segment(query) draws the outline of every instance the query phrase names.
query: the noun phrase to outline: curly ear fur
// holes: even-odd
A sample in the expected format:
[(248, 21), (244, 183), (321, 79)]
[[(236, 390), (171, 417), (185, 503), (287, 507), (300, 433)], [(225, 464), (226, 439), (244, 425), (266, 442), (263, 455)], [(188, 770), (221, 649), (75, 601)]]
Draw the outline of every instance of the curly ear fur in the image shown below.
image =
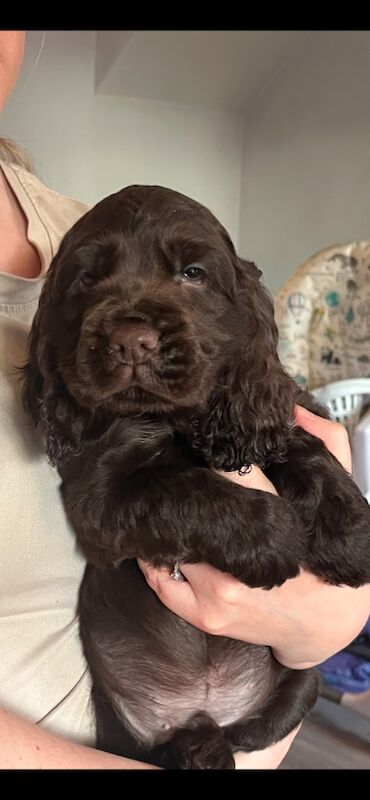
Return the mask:
[(44, 395), (40, 415), (40, 427), (43, 437), (48, 458), (52, 466), (61, 465), (68, 457), (79, 454), (81, 450), (83, 436), (87, 427), (86, 422), (90, 417), (89, 412), (80, 412), (77, 405), (70, 396), (62, 385), (55, 382), (52, 391)]
[(282, 461), (285, 457), (286, 446), (294, 419), (294, 402), (296, 390), (294, 382), (284, 371), (276, 351), (278, 335), (272, 301), (267, 291), (259, 281), (261, 273), (254, 264), (238, 258), (236, 266), (237, 279), (240, 289), (240, 301), (245, 307), (245, 327), (241, 336), (239, 356), (223, 379), (223, 387), (211, 396), (207, 413), (195, 422), (195, 444), (214, 467), (227, 471), (244, 469), (253, 463), (262, 467), (273, 461)]
[(57, 371), (54, 351), (49, 337), (42, 334), (48, 324), (48, 307), (46, 298), (49, 293), (46, 288), (47, 280), (42, 291), (38, 310), (35, 316), (28, 342), (29, 360), (21, 369), (23, 376), (22, 400), (24, 409), (33, 419), (35, 426), (39, 425), (44, 441), (47, 455), (50, 462), (53, 466), (61, 462), (68, 456), (77, 454), (80, 449), (82, 436), (90, 417), (89, 412), (80, 410), (77, 404), (69, 394), (59, 376)]

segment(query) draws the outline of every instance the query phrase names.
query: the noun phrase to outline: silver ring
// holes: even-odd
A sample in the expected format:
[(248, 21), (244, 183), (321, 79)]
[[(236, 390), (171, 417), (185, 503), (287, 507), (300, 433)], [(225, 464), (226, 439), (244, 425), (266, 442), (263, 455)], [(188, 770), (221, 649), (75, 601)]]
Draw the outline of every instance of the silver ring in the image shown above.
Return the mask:
[(179, 581), (183, 581), (184, 579), (179, 567), (179, 561), (176, 561), (173, 567), (173, 570), (170, 576), (173, 580)]
[(238, 475), (243, 476), (247, 474), (251, 471), (252, 467), (251, 465), (243, 465), (239, 471), (238, 470)]

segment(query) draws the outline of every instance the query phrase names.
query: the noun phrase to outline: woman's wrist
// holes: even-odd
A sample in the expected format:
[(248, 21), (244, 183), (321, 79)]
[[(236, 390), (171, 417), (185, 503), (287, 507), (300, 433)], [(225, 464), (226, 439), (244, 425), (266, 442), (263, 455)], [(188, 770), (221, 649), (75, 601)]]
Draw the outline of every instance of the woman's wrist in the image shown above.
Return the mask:
[(355, 638), (365, 625), (370, 613), (370, 585), (365, 585), (356, 589), (346, 586), (331, 586), (309, 572), (302, 571), (299, 577), (286, 582), (283, 586), (276, 590), (275, 605), (276, 636), (271, 646), (275, 658), (285, 666), (295, 669), (302, 669), (317, 665), (344, 648)]

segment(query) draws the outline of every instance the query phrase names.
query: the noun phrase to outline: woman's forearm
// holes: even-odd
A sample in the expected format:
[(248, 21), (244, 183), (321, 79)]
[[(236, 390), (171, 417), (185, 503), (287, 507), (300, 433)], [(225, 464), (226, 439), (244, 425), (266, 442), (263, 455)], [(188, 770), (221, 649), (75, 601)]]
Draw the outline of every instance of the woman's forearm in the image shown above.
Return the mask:
[[(0, 769), (84, 769), (88, 770), (101, 769), (115, 770), (120, 769), (126, 770), (159, 769), (151, 765), (106, 753), (68, 741), (49, 733), (35, 724), (30, 723), (7, 711), (0, 709)], [(284, 758), (298, 730), (298, 727), (283, 740), (263, 750), (250, 753), (236, 753), (235, 760), (237, 769), (276, 769)]]
[(145, 769), (157, 769), (150, 765), (106, 753), (68, 741), (50, 733), (36, 725), (28, 722), (8, 711), (0, 709), (0, 769)]

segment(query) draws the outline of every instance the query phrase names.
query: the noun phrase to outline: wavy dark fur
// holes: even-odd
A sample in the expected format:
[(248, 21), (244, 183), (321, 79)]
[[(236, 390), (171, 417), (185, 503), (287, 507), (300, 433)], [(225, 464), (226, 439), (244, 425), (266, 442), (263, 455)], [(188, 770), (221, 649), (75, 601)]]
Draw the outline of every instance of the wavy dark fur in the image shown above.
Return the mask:
[[(290, 733), (313, 705), (318, 688), (314, 671), (293, 672), (275, 663), (269, 649), (202, 633), (170, 613), (148, 587), (134, 559), (141, 557), (156, 565), (205, 561), (252, 586), (270, 588), (296, 576), (303, 566), (330, 583), (358, 586), (370, 580), (370, 510), (351, 478), (319, 440), (294, 425), (295, 402), (323, 416), (327, 413), (284, 372), (276, 353), (277, 335), (271, 299), (261, 284), (259, 269), (238, 257), (226, 231), (208, 210), (185, 196), (161, 187), (131, 186), (105, 199), (78, 221), (64, 239), (47, 276), (30, 337), (28, 362), (24, 370), (24, 405), (42, 431), (48, 456), (59, 470), (66, 513), (89, 564), (80, 592), (81, 636), (93, 676), (99, 747), (173, 768), (233, 768), (235, 751), (260, 749)], [(263, 466), (281, 496), (240, 488), (209, 469), (240, 470), (253, 463)]]

